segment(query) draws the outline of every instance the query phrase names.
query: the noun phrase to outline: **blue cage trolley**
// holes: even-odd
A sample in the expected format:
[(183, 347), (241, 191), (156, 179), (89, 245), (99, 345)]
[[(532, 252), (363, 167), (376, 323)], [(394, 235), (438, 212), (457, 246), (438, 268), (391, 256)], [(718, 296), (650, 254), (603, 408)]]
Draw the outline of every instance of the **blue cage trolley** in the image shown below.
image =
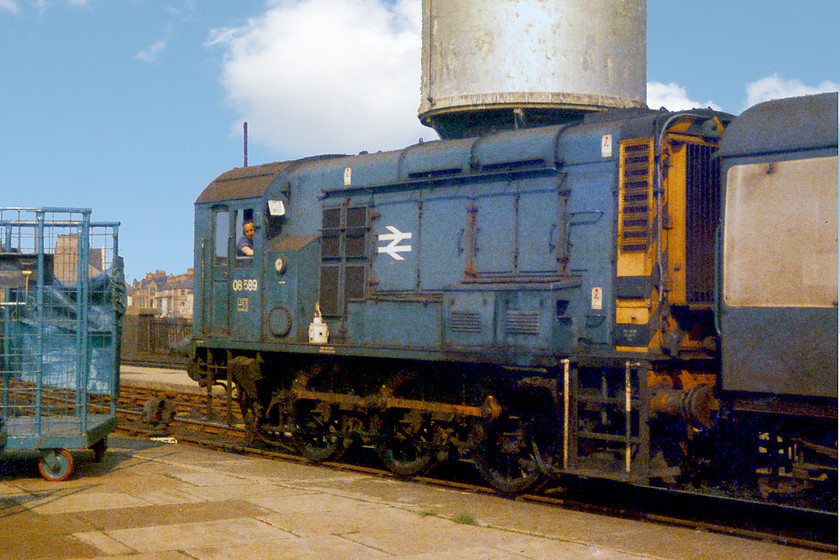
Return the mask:
[(2, 377), (0, 415), (6, 451), (31, 450), (41, 452), (38, 465), (41, 475), (48, 480), (64, 480), (72, 473), (74, 456), (67, 449), (92, 448), (96, 460), (101, 460), (106, 448), (107, 437), (117, 426), (116, 408), (119, 388), (120, 321), (124, 312), (125, 282), (118, 250), (118, 223), (92, 223), (89, 209), (53, 208), (0, 208), (0, 373)]

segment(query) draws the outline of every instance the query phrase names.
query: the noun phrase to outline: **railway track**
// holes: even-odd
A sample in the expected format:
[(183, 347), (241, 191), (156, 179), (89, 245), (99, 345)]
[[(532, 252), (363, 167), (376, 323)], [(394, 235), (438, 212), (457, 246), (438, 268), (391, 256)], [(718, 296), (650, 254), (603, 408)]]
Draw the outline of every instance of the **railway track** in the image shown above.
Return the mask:
[[(745, 501), (719, 496), (610, 483), (599, 480), (562, 480), (556, 485), (547, 487), (539, 494), (506, 496), (510, 499), (530, 501), (576, 510), (667, 525), (686, 527), (751, 539), (770, 541), (790, 546), (837, 554), (837, 515), (800, 508)], [(290, 444), (287, 448), (268, 448), (262, 445), (246, 443), (246, 431), (236, 402), (230, 402), (223, 396), (213, 396), (209, 408), (206, 395), (179, 394), (123, 386), (118, 405), (119, 433), (133, 437), (156, 438), (207, 447), (228, 452), (288, 461), (306, 462)], [(499, 494), (495, 490), (484, 484), (463, 464), (444, 464), (436, 470), (434, 477), (413, 477), (414, 482), (485, 494)], [(360, 472), (392, 478), (394, 474), (378, 466), (375, 454), (370, 450), (361, 449), (350, 453), (344, 462), (321, 462), (324, 467)], [(154, 411), (159, 410), (161, 401), (174, 412), (170, 423), (154, 422)]]

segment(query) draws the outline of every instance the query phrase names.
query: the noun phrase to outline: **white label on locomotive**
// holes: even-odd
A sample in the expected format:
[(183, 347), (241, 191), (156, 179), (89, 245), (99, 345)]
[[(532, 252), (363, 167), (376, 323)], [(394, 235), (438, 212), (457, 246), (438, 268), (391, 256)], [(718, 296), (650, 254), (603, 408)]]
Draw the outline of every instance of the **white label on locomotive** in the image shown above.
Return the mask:
[(378, 253), (387, 253), (394, 259), (398, 261), (406, 260), (398, 253), (405, 252), (411, 252), (413, 246), (409, 245), (401, 245), (402, 241), (412, 239), (412, 232), (402, 232), (394, 226), (385, 226), (391, 233), (378, 235), (378, 241), (391, 241), (388, 245), (378, 247)]
[(612, 143), (613, 138), (611, 134), (606, 134), (602, 136), (601, 143), (601, 158), (611, 158), (613, 150), (612, 149)]
[(603, 289), (600, 287), (592, 287), (591, 304), (591, 308), (594, 310), (599, 310), (603, 309)]
[(258, 279), (234, 279), (231, 283), (231, 287), (234, 292), (244, 291), (253, 292), (258, 290)]

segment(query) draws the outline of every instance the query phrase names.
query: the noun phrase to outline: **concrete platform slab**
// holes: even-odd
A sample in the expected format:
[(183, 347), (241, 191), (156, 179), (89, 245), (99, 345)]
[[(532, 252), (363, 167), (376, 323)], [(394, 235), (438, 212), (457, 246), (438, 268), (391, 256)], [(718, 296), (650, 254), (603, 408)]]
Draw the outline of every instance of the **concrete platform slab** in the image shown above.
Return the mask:
[(83, 520), (105, 532), (134, 528), (175, 525), (186, 521), (195, 522), (205, 522), (257, 517), (266, 514), (266, 510), (245, 500), (227, 500), (216, 502), (209, 502), (128, 508), (113, 511), (103, 510), (96, 510), (80, 513), (76, 517)]
[[(472, 547), (448, 552), (446, 558), (449, 560), (473, 560), (477, 559), (486, 560), (529, 560), (529, 557), (505, 551), (483, 547)], [(413, 560), (435, 560), (441, 557), (438, 553), (424, 553), (404, 557)], [(586, 558), (584, 557), (574, 557), (577, 558)]]
[[(190, 558), (185, 556), (184, 551), (164, 551), (165, 552), (142, 553), (144, 554), (133, 553), (122, 555), (99, 555), (98, 558), (107, 558), (107, 560), (186, 560)], [(83, 560), (79, 558), (69, 559), (70, 560)]]
[(103, 557), (131, 560), (302, 559), (364, 559), (429, 560), (433, 559), (538, 560), (593, 558), (604, 560), (688, 560), (757, 558), (819, 560), (837, 556), (722, 535), (566, 510), (545, 505), (498, 499), (494, 496), (440, 488), (297, 463), (230, 455), (201, 448), (113, 437), (104, 462), (96, 463), (79, 451), (77, 473), (64, 483), (52, 483), (39, 478), (36, 465), (24, 456), (20, 461), (4, 456), (0, 461), (0, 557), (28, 560), (37, 558), (76, 559)]
[[(170, 392), (174, 394), (182, 393), (191, 394), (206, 394), (206, 389), (201, 387), (187, 375), (186, 370), (173, 368), (156, 368), (127, 365), (120, 365), (120, 382), (121, 386), (144, 388)], [(220, 387), (213, 387), (214, 394), (221, 395), (225, 391)]]
[(81, 541), (70, 535), (45, 534), (40, 536), (23, 539), (11, 536), (0, 536), (0, 549), (4, 560), (30, 560), (43, 559), (60, 560), (74, 558), (89, 558), (99, 555), (99, 550), (95, 547)]
[(406, 518), (397, 523), (389, 523), (386, 518), (381, 524), (371, 526), (357, 532), (343, 535), (347, 539), (396, 556), (408, 556), (416, 554), (441, 554), (448, 558), (450, 554), (478, 546), (486, 550), (500, 550), (499, 546), (503, 545), (512, 537), (508, 532), (491, 528), (455, 523), (446, 519), (428, 516), (422, 516), (412, 513), (413, 521)]
[(216, 521), (181, 523), (166, 525), (158, 525), (136, 528), (106, 531), (106, 535), (140, 553), (172, 550), (199, 549), (209, 547), (243, 546), (253, 542), (276, 541), (281, 539), (293, 541), (294, 535), (250, 517)]
[(263, 497), (268, 495), (281, 493), (288, 497), (292, 497), (304, 493), (309, 493), (305, 490), (299, 490), (279, 488), (272, 484), (251, 483), (225, 487), (194, 487), (187, 485), (182, 485), (182, 491), (191, 495), (198, 499), (201, 499), (213, 502), (220, 502), (232, 499), (250, 499)]
[(75, 533), (73, 536), (80, 541), (94, 547), (102, 553), (108, 556), (128, 555), (137, 554), (134, 550), (104, 533), (97, 531)]
[(140, 497), (120, 492), (99, 491), (92, 487), (87, 487), (79, 487), (65, 491), (56, 488), (56, 492), (40, 492), (25, 504), (28, 509), (35, 511), (40, 515), (57, 514), (64, 514), (94, 510), (135, 508), (148, 505), (148, 502)]
[(90, 530), (94, 527), (89, 523), (74, 516), (35, 513), (22, 505), (5, 502), (0, 510), (0, 537), (15, 537), (19, 540), (25, 540), (51, 534), (62, 535), (77, 532)]
[(348, 541), (338, 536), (327, 536), (325, 537), (303, 538), (296, 538), (293, 543), (288, 541), (255, 543), (251, 545), (215, 548), (189, 549), (184, 552), (199, 560), (229, 560), (233, 558), (245, 560), (386, 560), (393, 560), (393, 556), (386, 553), (370, 549)]

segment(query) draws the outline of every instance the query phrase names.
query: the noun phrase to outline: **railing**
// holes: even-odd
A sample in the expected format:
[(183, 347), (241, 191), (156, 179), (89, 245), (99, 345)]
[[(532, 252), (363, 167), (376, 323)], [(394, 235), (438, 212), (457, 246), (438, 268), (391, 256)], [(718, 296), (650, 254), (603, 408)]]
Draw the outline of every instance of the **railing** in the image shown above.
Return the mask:
[(125, 364), (139, 365), (177, 367), (185, 367), (187, 362), (189, 342), (192, 332), (192, 322), (187, 319), (160, 317), (149, 315), (126, 315), (123, 320), (123, 330), (121, 354), (121, 362)]

